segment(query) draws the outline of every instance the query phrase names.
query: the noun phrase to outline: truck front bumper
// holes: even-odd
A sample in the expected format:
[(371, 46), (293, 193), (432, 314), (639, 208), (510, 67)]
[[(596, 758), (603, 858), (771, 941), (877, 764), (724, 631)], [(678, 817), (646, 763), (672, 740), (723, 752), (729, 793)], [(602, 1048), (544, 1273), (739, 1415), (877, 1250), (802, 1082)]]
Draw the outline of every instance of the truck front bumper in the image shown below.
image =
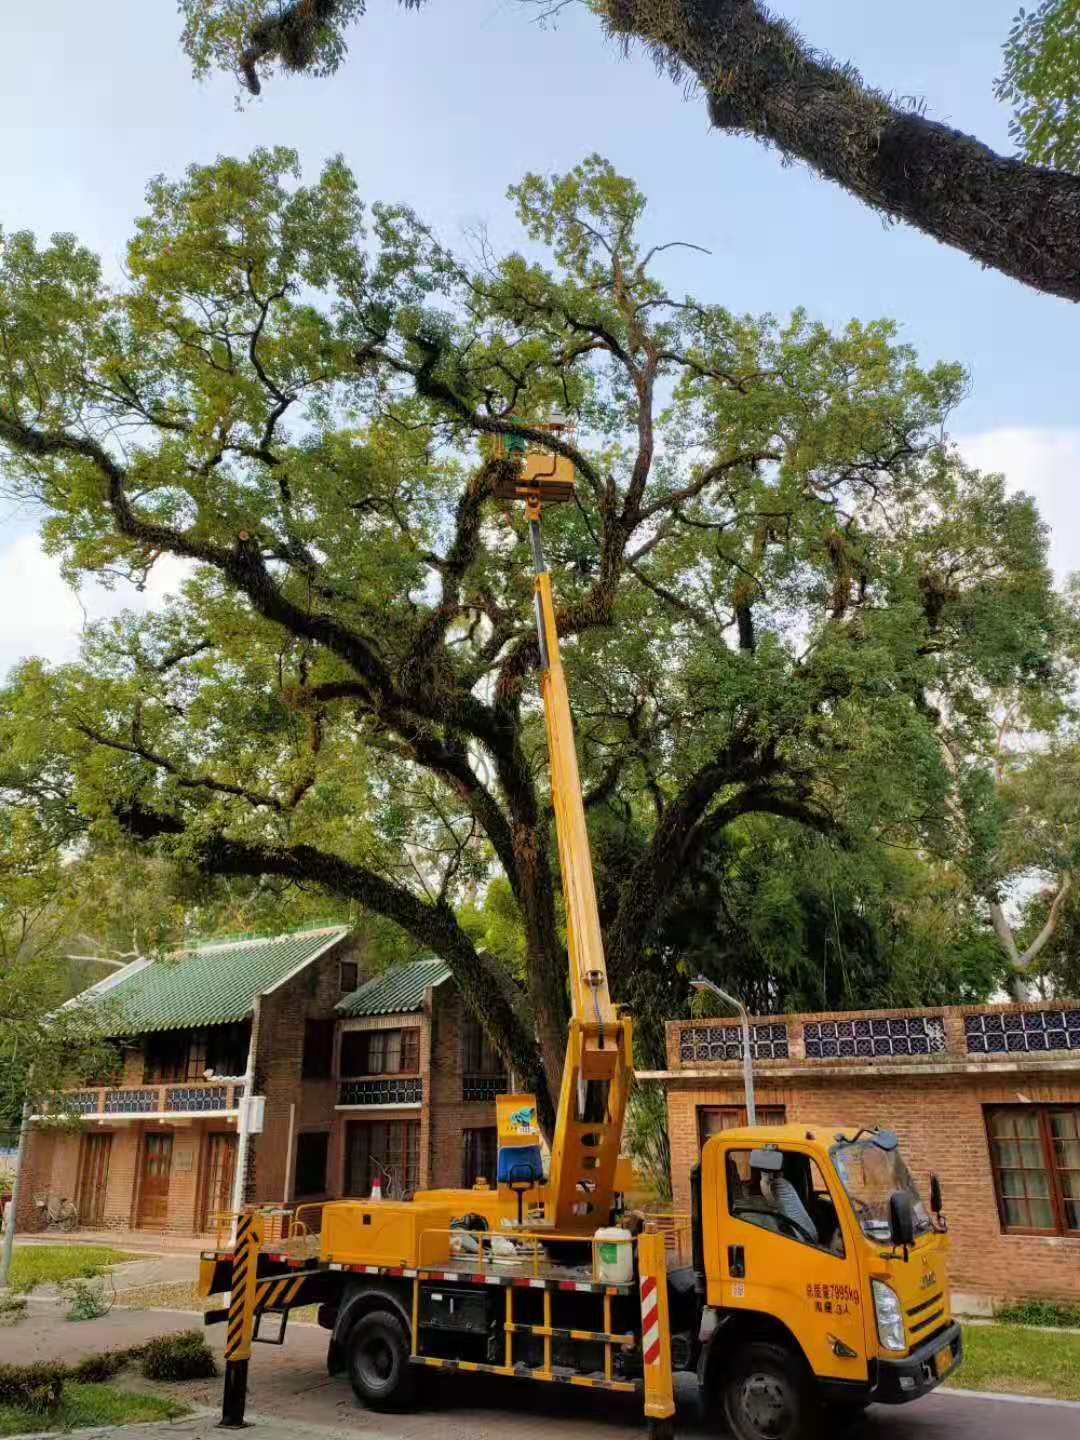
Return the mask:
[(943, 1378), (957, 1369), (963, 1358), (962, 1334), (959, 1324), (954, 1321), (904, 1359), (880, 1359), (877, 1363), (877, 1378), (870, 1397), (875, 1404), (903, 1404), (919, 1398), (938, 1386)]

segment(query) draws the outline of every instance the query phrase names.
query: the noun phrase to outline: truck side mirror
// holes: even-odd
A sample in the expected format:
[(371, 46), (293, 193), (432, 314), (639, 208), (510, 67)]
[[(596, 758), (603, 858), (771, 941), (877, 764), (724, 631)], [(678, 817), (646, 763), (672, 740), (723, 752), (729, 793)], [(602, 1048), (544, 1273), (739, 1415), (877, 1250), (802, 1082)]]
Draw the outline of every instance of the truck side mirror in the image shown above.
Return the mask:
[(940, 1214), (943, 1207), (942, 1189), (938, 1174), (932, 1174), (930, 1181), (930, 1210), (936, 1215)]
[(890, 1239), (893, 1246), (904, 1250), (904, 1258), (907, 1259), (907, 1250), (915, 1244), (915, 1221), (914, 1208), (908, 1191), (898, 1190), (890, 1195), (889, 1206)]

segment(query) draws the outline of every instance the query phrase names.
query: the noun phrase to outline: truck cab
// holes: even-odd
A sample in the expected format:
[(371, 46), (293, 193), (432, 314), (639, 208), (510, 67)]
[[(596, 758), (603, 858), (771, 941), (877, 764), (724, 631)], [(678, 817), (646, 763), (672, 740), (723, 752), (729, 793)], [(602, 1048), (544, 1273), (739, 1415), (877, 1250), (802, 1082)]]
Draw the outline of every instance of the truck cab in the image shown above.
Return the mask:
[(701, 1309), (695, 1355), (704, 1393), (721, 1404), (737, 1440), (793, 1440), (813, 1433), (816, 1418), (831, 1409), (854, 1412), (873, 1402), (896, 1404), (916, 1399), (938, 1385), (961, 1360), (961, 1333), (950, 1311), (945, 1223), (927, 1209), (911, 1177), (894, 1134), (851, 1125), (793, 1125), (733, 1129), (707, 1140), (693, 1178), (694, 1272)]

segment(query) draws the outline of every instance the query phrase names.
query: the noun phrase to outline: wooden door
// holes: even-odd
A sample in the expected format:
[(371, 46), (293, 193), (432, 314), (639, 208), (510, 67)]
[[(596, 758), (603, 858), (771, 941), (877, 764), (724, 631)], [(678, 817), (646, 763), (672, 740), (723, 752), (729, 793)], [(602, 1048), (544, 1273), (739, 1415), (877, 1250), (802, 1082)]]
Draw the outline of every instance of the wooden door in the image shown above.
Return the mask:
[(167, 1219), (169, 1182), (171, 1167), (173, 1136), (169, 1134), (148, 1134), (143, 1139), (141, 1179), (138, 1218), (138, 1226), (148, 1228), (164, 1228)]
[(215, 1217), (231, 1210), (237, 1148), (237, 1137), (234, 1133), (215, 1132), (208, 1135), (206, 1143), (205, 1172), (200, 1215), (200, 1229), (205, 1231), (215, 1228), (217, 1222)]
[(103, 1223), (106, 1193), (111, 1152), (112, 1137), (110, 1133), (95, 1133), (85, 1135), (83, 1139), (76, 1204), (78, 1213), (78, 1224), (80, 1228), (95, 1228)]

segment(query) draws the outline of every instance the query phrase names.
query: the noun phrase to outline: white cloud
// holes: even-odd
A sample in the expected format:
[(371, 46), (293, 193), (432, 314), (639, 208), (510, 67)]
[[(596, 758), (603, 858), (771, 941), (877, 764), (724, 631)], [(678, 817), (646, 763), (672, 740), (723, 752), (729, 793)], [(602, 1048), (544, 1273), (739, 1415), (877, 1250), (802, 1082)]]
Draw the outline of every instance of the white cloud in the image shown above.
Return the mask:
[(160, 604), (165, 596), (176, 591), (186, 572), (186, 563), (166, 555), (153, 566), (145, 592), (137, 592), (133, 586), (120, 583), (111, 591), (95, 583), (85, 585), (78, 596), (62, 579), (58, 560), (45, 554), (37, 533), (29, 532), (18, 535), (0, 549), (0, 680), (12, 665), (28, 656), (40, 656), (56, 664), (76, 657), (84, 625), (129, 609), (144, 611)]
[(959, 448), (968, 462), (985, 471), (1004, 473), (1012, 489), (1022, 490), (1035, 497), (1042, 517), (1051, 528), (1050, 559), (1059, 583), (1071, 572), (1080, 570), (1080, 427), (1041, 428), (1015, 427), (998, 429), (958, 438)]

